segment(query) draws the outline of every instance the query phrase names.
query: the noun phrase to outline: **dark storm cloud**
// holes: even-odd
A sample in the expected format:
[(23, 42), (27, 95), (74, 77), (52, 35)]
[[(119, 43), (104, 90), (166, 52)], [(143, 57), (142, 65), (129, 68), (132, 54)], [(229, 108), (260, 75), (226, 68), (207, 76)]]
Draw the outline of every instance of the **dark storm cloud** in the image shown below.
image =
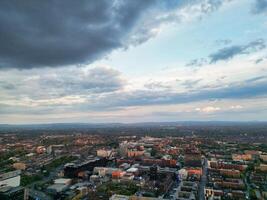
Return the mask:
[(14, 0), (1, 0), (0, 5), (0, 68), (15, 68), (26, 69), (40, 67), (54, 67), (90, 63), (106, 55), (116, 48), (126, 48), (131, 45), (137, 45), (146, 41), (157, 33), (151, 31), (163, 23), (176, 22), (180, 20), (175, 11), (179, 8), (196, 4), (201, 6), (201, 13), (207, 13), (213, 11), (219, 7), (224, 1), (220, 0), (213, 1), (209, 0), (173, 0), (169, 1), (153, 0), (83, 0), (76, 1), (70, 0), (59, 1), (55, 0), (30, 0), (26, 1)]
[(267, 13), (267, 0), (255, 0), (255, 3), (253, 8), (252, 9), (253, 13), (257, 14), (260, 13)]
[(77, 1), (69, 0), (60, 1), (52, 0), (45, 1), (39, 0), (20, 1), (18, 0), (1, 0), (0, 5), (0, 68), (8, 67), (29, 68), (47, 66), (56, 66), (69, 65), (83, 63), (89, 63), (104, 55), (112, 49), (124, 46), (124, 42), (125, 38), (145, 9), (152, 5), (153, 0), (118, 1), (104, 0), (81, 0)]

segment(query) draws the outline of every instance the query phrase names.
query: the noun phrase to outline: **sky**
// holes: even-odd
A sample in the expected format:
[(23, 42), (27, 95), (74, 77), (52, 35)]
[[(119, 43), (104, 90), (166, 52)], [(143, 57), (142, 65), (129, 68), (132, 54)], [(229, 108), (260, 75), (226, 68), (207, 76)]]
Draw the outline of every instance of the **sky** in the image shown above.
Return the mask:
[(108, 123), (115, 122), (122, 123), (145, 122), (187, 121), (267, 121), (267, 0), (133, 0), (83, 0), (79, 1), (33, 0), (26, 1), (12, 0), (1, 0), (0, 5), (0, 124), (67, 123), (73, 122), (92, 123)]

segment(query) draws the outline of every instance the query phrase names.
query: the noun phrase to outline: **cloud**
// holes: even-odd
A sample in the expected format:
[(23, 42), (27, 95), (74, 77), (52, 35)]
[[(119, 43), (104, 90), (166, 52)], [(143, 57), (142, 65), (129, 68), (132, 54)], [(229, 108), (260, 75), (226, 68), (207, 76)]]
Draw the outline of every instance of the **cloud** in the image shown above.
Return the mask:
[(177, 22), (186, 17), (183, 11), (193, 8), (199, 13), (204, 14), (218, 9), (224, 1), (220, 0), (215, 1), (205, 0), (175, 0), (171, 1), (149, 0), (84, 0), (78, 1), (66, 0), (62, 1), (50, 0), (45, 1), (39, 0), (32, 0), (25, 2), (10, 0), (0, 1), (0, 24), (1, 28), (0, 39), (0, 68), (16, 68), (25, 69), (43, 67), (54, 67), (83, 64), (91, 63), (109, 54), (113, 49), (124, 48), (142, 43), (155, 36), (159, 31), (162, 24)]
[(98, 66), (100, 67), (95, 67), (87, 70), (83, 70), (79, 68), (75, 68), (62, 74), (50, 74), (38, 77), (38, 82), (41, 88), (53, 88), (59, 91), (63, 89), (63, 95), (70, 94), (75, 94), (98, 93), (113, 92), (121, 89), (125, 86), (126, 81), (122, 76), (120, 72), (114, 69), (108, 67)]
[(232, 43), (232, 40), (228, 39), (219, 39), (215, 41), (215, 45), (228, 45)]
[(218, 51), (211, 54), (210, 53), (209, 59), (210, 57), (210, 63), (215, 63), (219, 61), (226, 61), (238, 55), (247, 54), (261, 50), (265, 48), (266, 47), (265, 42), (263, 39), (257, 39), (259, 40), (255, 40), (245, 45), (235, 45), (223, 48), (218, 50)]
[[(13, 72), (13, 76), (3, 75), (0, 77), (3, 79), (0, 83), (0, 88), (2, 88), (2, 100), (9, 97), (19, 99), (23, 102), (26, 98), (26, 101), (31, 103), (36, 102), (39, 104), (45, 103), (49, 101), (49, 99), (56, 104), (58, 100), (67, 97), (67, 101), (74, 96), (90, 96), (97, 95), (101, 96), (104, 93), (109, 93), (122, 90), (127, 83), (127, 81), (119, 71), (105, 66), (97, 66), (99, 67), (87, 68), (78, 68), (80, 67), (66, 68), (62, 70), (57, 69), (44, 71), (42, 75), (38, 69), (37, 72), (30, 70), (32, 74), (26, 70), (20, 73), (16, 77), (16, 71)], [(74, 103), (79, 101), (73, 101)], [(18, 104), (19, 102), (14, 103)]]
[(151, 90), (162, 90), (171, 89), (171, 87), (167, 82), (167, 84), (162, 82), (158, 82), (159, 81), (155, 82), (149, 82), (144, 84), (144, 87)]
[(255, 60), (255, 64), (257, 64), (261, 63), (267, 59), (267, 56), (264, 56), (260, 57)]
[(9, 83), (2, 81), (0, 81), (0, 88), (4, 89), (5, 90), (11, 90), (15, 89), (15, 85), (13, 83)]
[[(262, 50), (266, 48), (265, 40), (263, 39), (259, 39), (255, 40), (250, 42), (250, 43), (242, 45), (237, 45), (227, 46), (216, 51), (212, 53), (206, 58), (194, 59), (185, 65), (187, 66), (201, 66), (209, 64), (213, 64), (218, 62), (221, 61), (227, 61), (239, 55), (246, 55)], [(256, 62), (258, 63), (262, 61), (263, 60), (257, 60)]]
[(141, 1), (142, 0), (133, 1), (85, 0), (77, 1), (67, 0), (63, 2), (52, 0), (47, 1), (35, 0), (25, 2), (4, 0), (0, 2), (0, 20), (1, 28), (0, 41), (1, 45), (0, 50), (0, 67), (7, 67), (28, 68), (37, 67), (70, 65), (84, 63), (89, 63), (101, 57), (113, 49), (124, 46), (124, 39), (131, 30), (146, 9), (153, 5), (153, 0)]
[[(209, 69), (202, 68), (194, 74), (195, 79), (192, 79), (193, 72), (189, 71), (183, 75), (181, 72), (162, 75), (160, 78), (152, 79), (138, 80), (126, 77), (120, 72), (107, 66), (89, 67), (79, 67), (48, 69), (44, 72), (44, 69), (20, 70), (7, 71), (0, 72), (0, 80), (1, 96), (0, 103), (12, 106), (16, 106), (20, 105), (25, 107), (38, 106), (42, 107), (53, 106), (63, 109), (69, 109), (86, 111), (93, 110), (105, 110), (127, 108), (127, 107), (159, 105), (173, 105), (205, 101), (232, 99), (254, 98), (267, 95), (267, 79), (264, 73), (260, 76), (251, 77), (251, 73), (255, 73), (254, 68), (250, 62), (251, 69), (243, 72), (247, 75), (237, 80), (235, 76), (231, 77), (235, 80), (229, 80), (228, 78), (218, 79), (223, 74), (230, 76), (240, 69), (230, 70), (226, 73), (216, 68)], [(243, 63), (233, 63), (233, 65), (237, 65), (249, 67)], [(213, 78), (209, 78), (212, 73)], [(67, 105), (71, 107), (64, 107)]]
[(199, 112), (208, 113), (212, 113), (218, 111), (222, 110), (221, 109), (220, 107), (206, 106), (208, 107), (198, 108), (194, 109)]
[[(207, 113), (218, 114), (224, 112), (240, 112), (244, 110), (240, 106), (246, 105), (239, 102), (245, 99), (248, 101), (267, 96), (267, 81), (264, 75), (250, 78), (231, 81), (223, 80), (227, 82), (216, 82), (216, 75), (220, 76), (220, 72), (216, 72), (213, 78), (215, 82), (206, 82), (205, 77), (195, 74), (196, 79), (193, 81), (191, 76), (181, 76), (178, 82), (170, 76), (154, 81), (150, 79), (143, 84), (141, 88), (132, 86), (135, 80), (127, 80), (125, 76), (118, 71), (108, 67), (99, 66), (92, 68), (85, 67), (81, 68), (77, 67), (67, 68), (48, 69), (44, 74), (40, 74), (40, 69), (24, 70), (15, 70), (11, 73), (2, 71), (0, 74), (0, 87), (11, 84), (15, 86), (14, 88), (6, 88), (1, 90), (0, 107), (0, 112), (2, 116), (13, 115), (34, 115), (38, 116), (45, 115), (63, 116), (69, 113), (80, 113), (80, 118), (82, 113), (88, 113), (105, 117), (105, 113), (116, 113), (125, 110), (125, 117), (128, 109), (132, 110), (132, 115), (141, 115), (140, 111), (152, 108), (148, 113), (158, 110), (162, 107), (180, 106), (179, 112), (196, 112), (195, 108), (200, 108), (197, 116), (201, 116), (201, 113)], [(228, 105), (219, 104), (218, 102), (224, 102), (229, 101)], [(211, 87), (204, 87), (205, 84), (213, 86)], [(184, 105), (191, 106), (191, 108), (185, 108)], [(193, 86), (188, 89), (189, 85)], [(250, 74), (250, 70), (246, 73)]]
[(199, 59), (194, 59), (190, 61), (190, 62), (185, 65), (188, 66), (195, 66), (199, 67), (204, 65), (207, 64), (208, 64), (208, 60), (205, 58), (201, 58)]
[(255, 77), (245, 80), (245, 82), (249, 83), (252, 82), (262, 81), (266, 81), (267, 80), (267, 76), (259, 76)]
[(242, 109), (244, 107), (240, 105), (234, 105), (230, 107), (230, 109), (237, 110)]
[[(144, 84), (144, 88), (125, 90), (119, 90), (96, 97), (95, 102), (96, 107), (102, 106), (105, 107), (120, 107), (150, 105), (155, 105), (178, 104), (184, 103), (195, 102), (206, 100), (223, 99), (229, 99), (252, 98), (263, 95), (267, 95), (267, 83), (266, 79), (264, 75), (259, 76), (241, 81), (228, 82), (227, 84), (223, 84), (219, 82), (213, 83), (211, 87), (203, 87), (203, 84), (205, 84), (205, 80), (200, 77), (194, 80), (189, 78), (183, 80), (183, 81), (176, 82), (170, 81), (173, 79), (168, 79), (169, 81), (160, 82), (156, 81), (153, 85), (153, 81), (149, 81), (150, 87), (151, 85), (154, 87), (147, 88)], [(180, 88), (184, 87), (184, 89)]]
[(224, 87), (198, 90), (198, 89), (192, 90), (188, 92), (176, 92), (172, 90), (164, 90), (160, 91), (156, 90), (144, 90), (126, 91), (122, 91), (108, 94), (96, 99), (94, 103), (96, 108), (108, 108), (110, 107), (115, 108), (133, 106), (158, 105), (167, 105), (189, 103), (203, 101), (210, 101), (220, 99), (233, 99), (254, 98), (258, 96), (262, 96), (267, 95), (267, 82), (266, 81), (262, 82), (256, 83), (255, 82), (248, 84), (243, 84), (243, 82), (230, 84)]
[(199, 79), (195, 80), (187, 80), (181, 83), (184, 87), (185, 85), (185, 88), (190, 89), (190, 88), (194, 88), (198, 83), (202, 81), (202, 79)]
[(253, 9), (252, 7), (252, 12), (256, 14), (261, 13), (267, 13), (267, 0), (255, 0), (255, 3)]

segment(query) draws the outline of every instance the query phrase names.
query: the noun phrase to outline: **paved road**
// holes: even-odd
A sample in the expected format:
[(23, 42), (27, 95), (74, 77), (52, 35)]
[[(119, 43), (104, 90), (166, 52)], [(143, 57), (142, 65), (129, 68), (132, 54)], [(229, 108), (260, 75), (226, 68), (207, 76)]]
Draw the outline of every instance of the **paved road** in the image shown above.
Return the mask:
[(208, 165), (206, 157), (204, 160), (203, 172), (200, 183), (199, 188), (199, 194), (198, 192), (199, 196), (199, 200), (205, 200), (205, 197), (204, 190), (207, 180), (207, 171)]

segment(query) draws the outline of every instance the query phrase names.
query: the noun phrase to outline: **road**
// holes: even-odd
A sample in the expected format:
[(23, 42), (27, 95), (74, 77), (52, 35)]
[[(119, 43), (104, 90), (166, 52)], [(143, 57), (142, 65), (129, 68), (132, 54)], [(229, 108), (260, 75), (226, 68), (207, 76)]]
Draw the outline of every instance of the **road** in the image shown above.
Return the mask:
[(207, 180), (207, 173), (208, 163), (206, 157), (204, 160), (203, 170), (203, 174), (202, 174), (200, 183), (199, 188), (198, 197), (199, 195), (199, 200), (205, 200), (205, 195), (204, 191)]

